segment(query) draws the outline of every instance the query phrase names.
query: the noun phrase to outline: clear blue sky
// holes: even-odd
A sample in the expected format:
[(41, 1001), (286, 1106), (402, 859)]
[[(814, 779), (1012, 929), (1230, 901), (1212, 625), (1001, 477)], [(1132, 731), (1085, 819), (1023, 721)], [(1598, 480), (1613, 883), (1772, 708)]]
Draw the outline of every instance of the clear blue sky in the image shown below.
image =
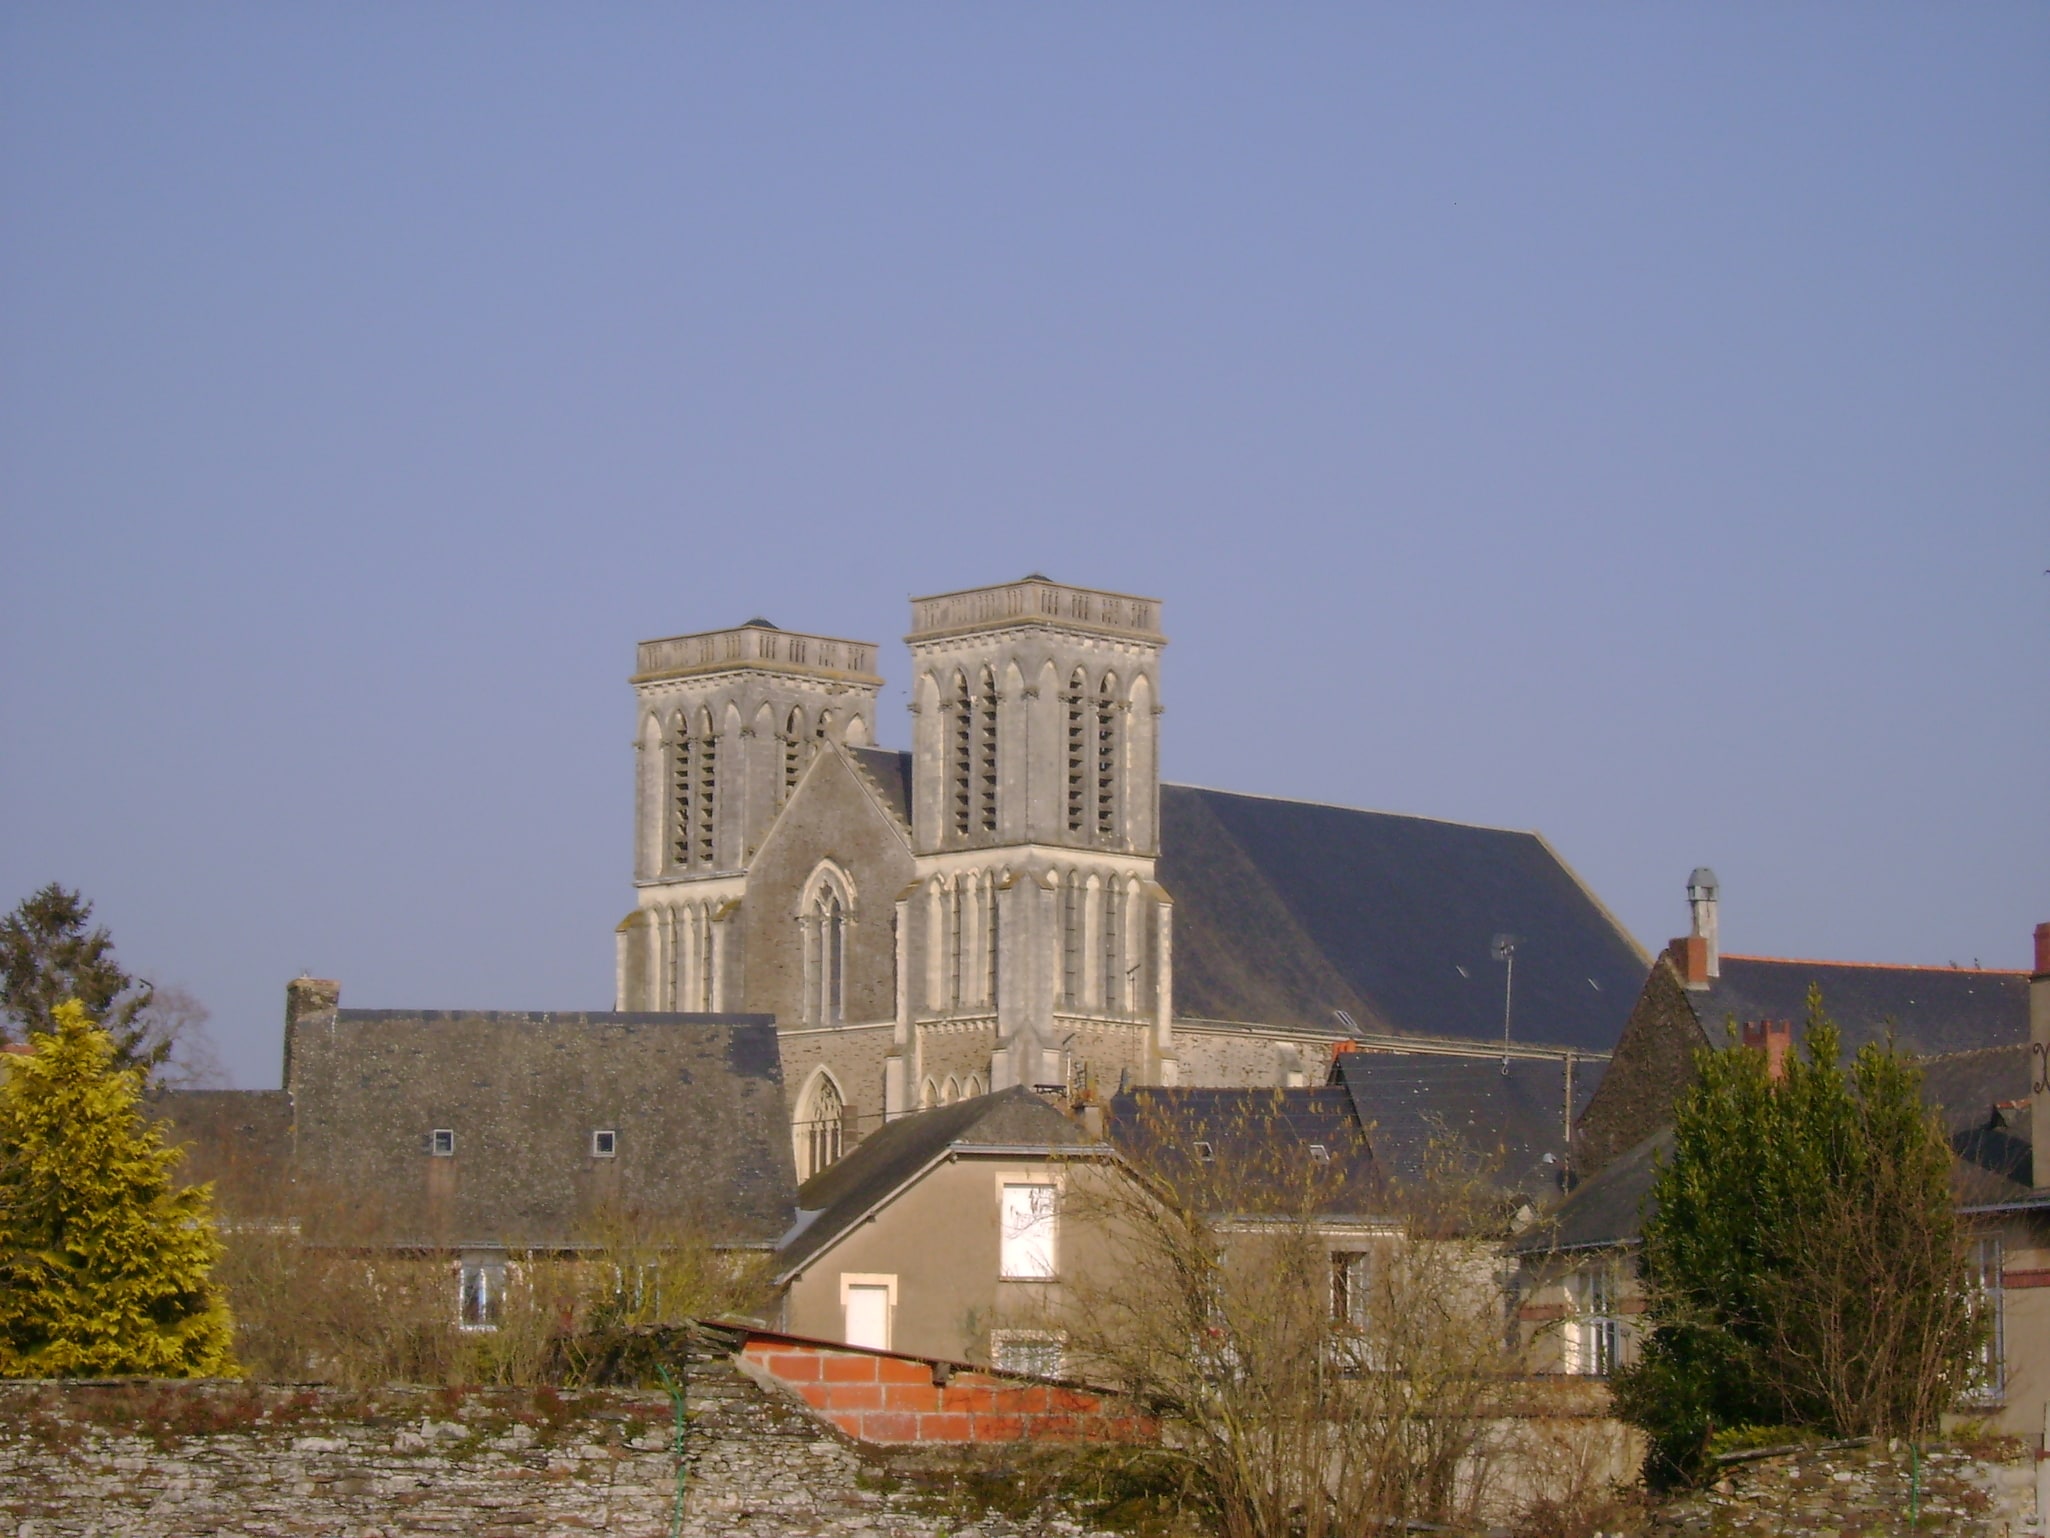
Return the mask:
[(1647, 946), (1683, 928), (1686, 872), (1718, 869), (1731, 951), (2017, 967), (2050, 894), (2050, 6), (1911, 5), (9, 5), (0, 23), (0, 907), (52, 878), (86, 890), (132, 966), (199, 995), (239, 1083), (276, 1082), (283, 984), (302, 970), (339, 978), (355, 1006), (606, 1007), (615, 921), (629, 908), (632, 643), (750, 617), (885, 642), (885, 740), (901, 742), (906, 596), (1043, 572), (1165, 599), (1167, 773), (1186, 781), (1542, 830)]

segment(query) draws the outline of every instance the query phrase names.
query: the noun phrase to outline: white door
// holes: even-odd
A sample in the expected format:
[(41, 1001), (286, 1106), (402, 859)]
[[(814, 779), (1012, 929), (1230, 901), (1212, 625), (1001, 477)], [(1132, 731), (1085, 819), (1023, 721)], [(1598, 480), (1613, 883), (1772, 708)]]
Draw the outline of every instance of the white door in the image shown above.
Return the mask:
[(888, 1286), (853, 1284), (846, 1288), (845, 1319), (845, 1339), (848, 1344), (881, 1350), (889, 1349), (890, 1304)]

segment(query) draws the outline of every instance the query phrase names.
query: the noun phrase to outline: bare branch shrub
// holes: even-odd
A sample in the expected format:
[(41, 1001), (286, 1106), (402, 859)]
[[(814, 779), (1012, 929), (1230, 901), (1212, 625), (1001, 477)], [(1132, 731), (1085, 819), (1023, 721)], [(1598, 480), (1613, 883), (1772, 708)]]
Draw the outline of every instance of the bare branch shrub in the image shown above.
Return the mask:
[(589, 1355), (579, 1343), (605, 1330), (733, 1313), (757, 1303), (766, 1261), (753, 1252), (726, 1252), (700, 1226), (617, 1211), (600, 1213), (575, 1249), (506, 1251), (504, 1295), (491, 1328), (464, 1328), (459, 1316), (460, 1260), (444, 1251), (400, 1249), (381, 1242), (379, 1214), (359, 1201), (313, 1200), (302, 1190), (298, 1206), (322, 1215), (308, 1224), (273, 1217), (230, 1223), (223, 1234), (226, 1251), (218, 1273), (234, 1309), (238, 1349), (250, 1377), (287, 1381), (329, 1381), (357, 1387), (390, 1382), (529, 1385), (574, 1378)]
[(1125, 1171), (1099, 1167), (1070, 1179), (1067, 1212), (1101, 1226), (1112, 1257), (1108, 1282), (1077, 1278), (1063, 1325), (1078, 1366), (1129, 1391), (1161, 1420), (1167, 1441), (1202, 1474), (1224, 1538), (1325, 1538), (1411, 1522), (1468, 1522), (1487, 1496), (1488, 1414), (1514, 1361), (1497, 1268), (1497, 1195), (1468, 1162), (1444, 1156), (1408, 1187), (1361, 1181), (1365, 1145), (1318, 1158), (1259, 1124), (1208, 1130), (1200, 1146), (1141, 1101), (1139, 1135), (1123, 1137)]

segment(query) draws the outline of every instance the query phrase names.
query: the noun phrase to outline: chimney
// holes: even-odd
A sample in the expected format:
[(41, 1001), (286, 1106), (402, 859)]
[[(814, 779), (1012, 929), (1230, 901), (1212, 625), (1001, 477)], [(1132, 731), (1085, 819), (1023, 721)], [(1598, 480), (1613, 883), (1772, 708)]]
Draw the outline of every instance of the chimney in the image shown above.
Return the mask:
[(1703, 942), (1705, 953), (1704, 973), (1706, 981), (1719, 978), (1718, 901), (1719, 885), (1714, 872), (1709, 867), (1698, 867), (1691, 874), (1686, 888), (1691, 918), (1690, 940), (1697, 939)]
[(1700, 935), (1675, 938), (1668, 944), (1667, 957), (1687, 988), (1696, 990), (1707, 989), (1710, 980), (1707, 968), (1708, 950), (1707, 943)]
[(332, 1014), (339, 1006), (340, 985), (338, 981), (317, 979), (303, 974), (288, 983), (284, 1039), (283, 1086), (289, 1093), (293, 1088), (293, 1053), (294, 1039), (301, 1027), (314, 1017), (324, 1013)]
[(2050, 923), (2040, 923), (2034, 930), (2034, 968), (2029, 987), (2029, 1005), (2031, 1036), (2029, 1063), (2032, 1101), (2031, 1120), (2035, 1186), (2040, 1190), (2050, 1189)]
[(1784, 1020), (1745, 1021), (1741, 1028), (1741, 1041), (1747, 1049), (1764, 1053), (1769, 1080), (1776, 1083), (1784, 1079), (1786, 1059), (1792, 1047), (1792, 1022)]

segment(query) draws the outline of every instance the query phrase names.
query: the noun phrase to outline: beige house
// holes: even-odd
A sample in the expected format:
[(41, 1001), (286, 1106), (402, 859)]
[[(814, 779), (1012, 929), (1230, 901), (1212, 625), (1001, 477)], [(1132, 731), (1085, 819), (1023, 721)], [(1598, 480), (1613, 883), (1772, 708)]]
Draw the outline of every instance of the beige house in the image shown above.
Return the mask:
[(1059, 1323), (1069, 1289), (1084, 1275), (1106, 1281), (1110, 1259), (1100, 1231), (1069, 1220), (1067, 1209), (1079, 1184), (1114, 1177), (1112, 1150), (1028, 1088), (1018, 1087), (892, 1121), (799, 1190), (800, 1220), (779, 1251), (776, 1280), (782, 1292), (777, 1327), (796, 1335), (939, 1359), (988, 1363), (1000, 1369), (1061, 1377), (1064, 1365)]
[[(1120, 1285), (1119, 1203), (1107, 1183), (1132, 1180), (1135, 1164), (1191, 1192), (1209, 1187), (1212, 1172), (1238, 1167), (1247, 1177), (1225, 1182), (1239, 1207), (1216, 1214), (1224, 1233), (1262, 1234), (1261, 1195), (1313, 1189), (1335, 1195), (1334, 1210), (1313, 1217), (1330, 1251), (1334, 1318), (1351, 1315), (1374, 1247), (1385, 1241), (1387, 1224), (1370, 1212), (1381, 1187), (1363, 1133), (1343, 1088), (1146, 1089), (1068, 1113), (1034, 1090), (1016, 1088), (893, 1120), (799, 1190), (800, 1218), (777, 1252), (778, 1328), (806, 1337), (1049, 1376), (1074, 1370), (1062, 1323)], [(1291, 1168), (1315, 1176), (1291, 1182)]]

